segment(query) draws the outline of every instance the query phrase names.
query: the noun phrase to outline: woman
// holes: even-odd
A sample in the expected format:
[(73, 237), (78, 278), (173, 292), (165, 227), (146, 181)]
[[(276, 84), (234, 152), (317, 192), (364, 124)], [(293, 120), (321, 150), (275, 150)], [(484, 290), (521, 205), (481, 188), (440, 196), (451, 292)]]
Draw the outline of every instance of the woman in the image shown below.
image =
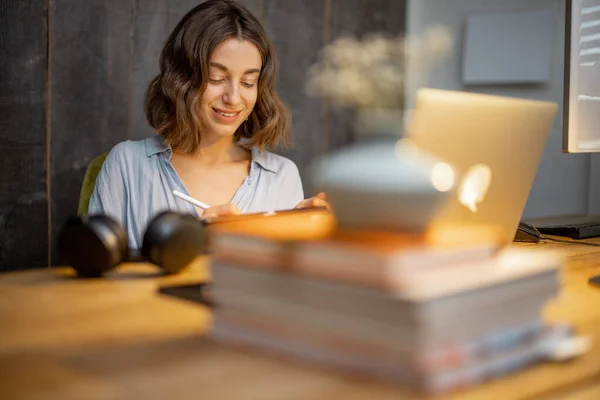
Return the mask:
[[(290, 141), (290, 114), (275, 92), (278, 67), (275, 51), (260, 23), (246, 8), (232, 0), (208, 0), (193, 9), (181, 20), (167, 40), (160, 57), (160, 72), (150, 84), (146, 96), (145, 109), (148, 122), (159, 134), (148, 139), (118, 143), (109, 153), (97, 178), (88, 213), (109, 215), (119, 221), (127, 232), (130, 247), (139, 249), (146, 226), (155, 215), (166, 209), (186, 213), (196, 213), (201, 218), (223, 215), (307, 207), (325, 204), (323, 194), (304, 200), (302, 185), (297, 167), (291, 160), (264, 150)], [(207, 210), (200, 209), (174, 196), (173, 189), (185, 193), (211, 206)]]

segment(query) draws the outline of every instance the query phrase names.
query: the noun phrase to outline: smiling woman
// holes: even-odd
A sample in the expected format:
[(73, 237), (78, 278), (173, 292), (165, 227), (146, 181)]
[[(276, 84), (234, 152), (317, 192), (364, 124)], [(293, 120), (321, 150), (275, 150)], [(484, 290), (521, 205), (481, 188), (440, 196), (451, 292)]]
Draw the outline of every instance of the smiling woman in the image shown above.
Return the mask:
[[(280, 210), (325, 204), (323, 194), (305, 200), (298, 169), (292, 161), (268, 150), (291, 142), (290, 113), (276, 92), (278, 62), (274, 48), (258, 20), (243, 5), (231, 0), (208, 0), (186, 14), (168, 38), (161, 54), (159, 73), (150, 83), (146, 96), (145, 109), (148, 121), (158, 134), (146, 139), (119, 143), (109, 153), (98, 176), (87, 214), (104, 214), (117, 220), (127, 231), (130, 248), (140, 248), (142, 235), (149, 221), (159, 213), (166, 210), (197, 214), (201, 219), (219, 215)], [(172, 195), (173, 189), (213, 206), (204, 211)]]
[(240, 125), (240, 121), (246, 121), (255, 106), (257, 95), (257, 84), (261, 63), (261, 56), (256, 47), (251, 42), (234, 38), (229, 38), (219, 44), (214, 51), (209, 64), (209, 74), (208, 83), (201, 97), (200, 106), (200, 114), (206, 122), (206, 131), (228, 136)]

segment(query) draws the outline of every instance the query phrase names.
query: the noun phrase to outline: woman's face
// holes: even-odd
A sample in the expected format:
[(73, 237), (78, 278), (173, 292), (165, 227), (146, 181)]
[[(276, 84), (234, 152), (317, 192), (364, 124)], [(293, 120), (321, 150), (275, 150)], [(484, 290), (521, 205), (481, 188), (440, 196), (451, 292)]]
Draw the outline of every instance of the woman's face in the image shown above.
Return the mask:
[(258, 80), (262, 63), (259, 51), (255, 45), (249, 41), (230, 38), (220, 43), (215, 49), (209, 61), (209, 74), (206, 88), (201, 97), (200, 106), (200, 118), (204, 128), (209, 135), (232, 136), (253, 110), (257, 97)]

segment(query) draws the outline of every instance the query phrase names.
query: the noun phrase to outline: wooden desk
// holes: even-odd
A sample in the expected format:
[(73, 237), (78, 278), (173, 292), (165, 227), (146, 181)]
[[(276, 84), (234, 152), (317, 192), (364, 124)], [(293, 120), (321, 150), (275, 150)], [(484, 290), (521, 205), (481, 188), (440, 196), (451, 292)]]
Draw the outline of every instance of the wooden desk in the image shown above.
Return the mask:
[[(206, 261), (201, 259), (184, 274), (168, 277), (153, 276), (154, 267), (147, 265), (126, 265), (107, 279), (79, 280), (71, 278), (70, 269), (45, 269), (0, 275), (0, 399), (228, 399), (415, 399), (416, 395), (393, 385), (318, 367), (292, 362), (282, 357), (249, 349), (237, 349), (215, 344), (203, 336), (210, 317), (208, 310), (188, 302), (155, 294), (159, 285), (198, 281), (207, 278)], [(587, 277), (600, 273), (600, 247), (565, 244), (537, 244), (565, 249), (570, 255), (561, 295), (546, 308), (545, 317), (550, 320), (567, 320), (594, 337), (595, 344), (590, 354), (563, 365), (546, 364), (506, 378), (485, 384), (473, 390), (444, 397), (444, 399), (508, 399), (527, 398), (591, 400), (600, 399), (600, 289), (588, 286)]]

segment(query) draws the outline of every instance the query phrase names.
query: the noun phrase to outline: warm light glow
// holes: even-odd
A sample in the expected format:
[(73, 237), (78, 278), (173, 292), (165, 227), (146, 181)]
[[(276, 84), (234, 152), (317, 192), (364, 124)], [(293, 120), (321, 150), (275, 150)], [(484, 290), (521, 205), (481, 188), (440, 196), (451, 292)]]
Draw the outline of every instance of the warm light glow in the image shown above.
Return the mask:
[(492, 177), (492, 172), (488, 165), (482, 164), (477, 164), (468, 169), (463, 179), (459, 193), (459, 202), (474, 213), (478, 211), (478, 205), (484, 200), (490, 185)]
[(438, 191), (442, 192), (446, 192), (450, 190), (454, 185), (455, 179), (455, 175), (453, 170), (449, 164), (443, 162), (439, 162), (434, 165), (431, 172), (431, 181), (433, 185)]
[(395, 147), (396, 157), (401, 158), (408, 156), (416, 157), (419, 153), (419, 149), (417, 145), (410, 139), (406, 138), (402, 138), (397, 141)]

